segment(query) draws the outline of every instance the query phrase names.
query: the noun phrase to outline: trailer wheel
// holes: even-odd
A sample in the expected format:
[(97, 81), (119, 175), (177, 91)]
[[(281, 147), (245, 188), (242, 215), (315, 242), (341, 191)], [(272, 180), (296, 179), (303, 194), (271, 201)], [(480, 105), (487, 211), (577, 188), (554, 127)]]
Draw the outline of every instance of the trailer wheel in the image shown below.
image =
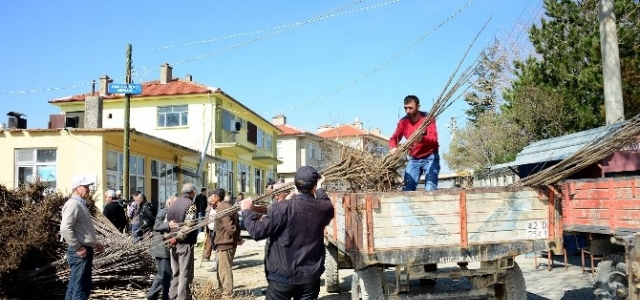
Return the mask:
[(325, 288), (328, 293), (336, 293), (340, 292), (339, 272), (338, 263), (338, 249), (335, 245), (329, 244), (326, 247), (327, 254), (325, 260), (325, 273), (324, 271), (325, 279)]
[(383, 269), (379, 267), (370, 267), (360, 270), (355, 270), (352, 276), (352, 281), (351, 300), (365, 300), (369, 299), (374, 300), (384, 298), (383, 291)]
[(611, 256), (608, 260), (602, 261), (599, 263), (596, 269), (596, 277), (594, 285), (594, 292), (596, 299), (601, 300), (626, 299), (629, 293), (628, 288), (628, 283), (626, 269), (627, 269), (625, 259), (623, 256)]
[(514, 265), (512, 268), (508, 269), (504, 276), (501, 284), (496, 284), (494, 287), (496, 294), (496, 298), (502, 300), (512, 300), (527, 299), (527, 295), (526, 286), (523, 274), (518, 264), (514, 261)]

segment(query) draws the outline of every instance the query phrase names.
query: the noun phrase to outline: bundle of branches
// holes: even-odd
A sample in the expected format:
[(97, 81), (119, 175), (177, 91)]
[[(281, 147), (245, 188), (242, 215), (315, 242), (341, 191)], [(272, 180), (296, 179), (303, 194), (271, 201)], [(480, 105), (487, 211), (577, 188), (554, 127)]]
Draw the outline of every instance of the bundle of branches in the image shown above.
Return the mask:
[[(62, 207), (69, 197), (59, 194), (44, 194), (48, 187), (39, 181), (12, 190), (0, 185), (0, 224), (4, 224), (0, 235), (3, 245), (0, 249), (0, 275), (0, 297), (19, 298), (25, 299), (50, 298), (64, 294), (69, 276), (69, 268), (65, 258), (66, 246), (60, 239), (59, 232)], [(92, 201), (88, 201), (88, 206), (95, 215), (94, 222), (99, 239), (107, 245), (105, 252), (95, 256), (93, 266), (93, 282), (97, 289), (107, 289), (114, 292), (124, 289), (134, 290), (138, 288), (146, 289), (149, 285), (149, 274), (155, 271), (154, 260), (149, 256), (150, 237), (143, 238), (141, 242), (133, 243), (131, 238), (122, 234), (100, 213), (95, 214), (96, 209)], [(130, 299), (124, 295), (120, 299)]]
[(597, 137), (588, 144), (557, 164), (533, 175), (524, 178), (511, 185), (520, 186), (530, 186), (554, 184), (591, 165), (603, 159), (626, 146), (632, 141), (636, 141), (640, 133), (640, 114), (622, 124), (613, 124), (609, 126), (610, 130), (605, 130), (606, 135)]
[[(108, 299), (130, 299), (130, 295), (146, 291), (150, 285), (150, 275), (155, 272), (154, 261), (149, 254), (151, 235), (144, 236), (139, 242), (135, 243), (131, 237), (120, 233), (101, 213), (93, 217), (93, 222), (97, 232), (98, 239), (104, 243), (105, 251), (94, 255), (92, 274), (92, 280), (95, 290), (102, 296), (109, 295)], [(7, 289), (7, 295), (34, 298), (48, 298), (52, 296), (64, 294), (70, 274), (66, 258), (63, 254), (58, 256), (56, 260), (34, 269), (15, 272), (11, 279), (11, 287)]]
[(0, 185), (0, 223), (4, 227), (0, 232), (0, 240), (4, 243), (0, 249), (0, 273), (4, 279), (13, 271), (20, 269), (32, 269), (57, 259), (63, 251), (63, 245), (59, 242), (57, 234), (60, 222), (60, 210), (67, 198), (59, 194), (44, 195), (47, 186), (40, 182), (24, 185), (16, 189), (9, 189), (4, 186)]

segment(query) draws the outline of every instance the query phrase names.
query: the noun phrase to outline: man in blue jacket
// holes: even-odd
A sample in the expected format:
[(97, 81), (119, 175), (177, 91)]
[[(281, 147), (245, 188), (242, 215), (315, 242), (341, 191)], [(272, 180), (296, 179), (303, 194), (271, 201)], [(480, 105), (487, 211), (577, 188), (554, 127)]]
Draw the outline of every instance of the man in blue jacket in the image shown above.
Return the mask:
[(334, 216), (334, 208), (325, 191), (321, 188), (324, 178), (313, 167), (303, 166), (297, 170), (294, 179), (298, 194), (291, 199), (274, 203), (266, 215), (260, 218), (252, 211), (253, 205), (251, 198), (246, 199), (240, 203), (246, 230), (255, 241), (269, 238), (268, 248), (265, 254), (266, 260), (266, 275), (268, 283), (266, 299), (317, 299), (320, 289), (320, 278), (324, 270), (325, 251), (324, 244), (324, 229), (330, 222)]

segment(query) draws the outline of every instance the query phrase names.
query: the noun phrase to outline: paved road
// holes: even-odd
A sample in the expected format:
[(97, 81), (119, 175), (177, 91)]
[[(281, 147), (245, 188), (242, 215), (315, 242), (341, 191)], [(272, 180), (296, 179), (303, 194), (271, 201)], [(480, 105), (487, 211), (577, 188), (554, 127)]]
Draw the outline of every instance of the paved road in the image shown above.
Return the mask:
[[(545, 263), (535, 270), (534, 259), (523, 255), (515, 259), (523, 271), (527, 287), (529, 300), (585, 300), (594, 299), (592, 288), (593, 281), (590, 273), (582, 274), (579, 255), (569, 255), (569, 268), (565, 270), (562, 256), (554, 256), (557, 267), (547, 272), (546, 259), (538, 259), (538, 263)], [(247, 239), (244, 244), (238, 248), (234, 265), (234, 283), (236, 291), (252, 295), (259, 299), (264, 299), (260, 291), (266, 287), (266, 280), (264, 276), (263, 253), (264, 241), (257, 242)], [(340, 270), (341, 288), (344, 292), (340, 294), (325, 294), (323, 286), (320, 298), (327, 300), (350, 299), (350, 290), (352, 270)], [(208, 272), (213, 263), (200, 261), (202, 247), (198, 247), (196, 253), (196, 279), (201, 280), (212, 280), (216, 282), (215, 272)]]

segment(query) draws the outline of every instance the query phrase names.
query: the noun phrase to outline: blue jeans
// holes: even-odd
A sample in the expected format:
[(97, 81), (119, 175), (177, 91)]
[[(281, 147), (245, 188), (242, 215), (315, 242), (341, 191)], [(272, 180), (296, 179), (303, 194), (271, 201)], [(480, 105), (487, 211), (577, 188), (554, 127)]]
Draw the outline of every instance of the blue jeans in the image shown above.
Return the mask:
[(426, 157), (419, 159), (408, 157), (408, 162), (405, 171), (403, 191), (415, 191), (417, 187), (421, 174), (425, 173), (425, 190), (436, 190), (438, 183), (438, 176), (440, 169), (440, 161), (439, 154), (436, 152)]
[(80, 257), (73, 248), (69, 246), (67, 250), (67, 258), (70, 268), (70, 276), (67, 290), (65, 300), (84, 300), (89, 299), (92, 287), (91, 276), (92, 267), (94, 252), (93, 248), (85, 246), (87, 252), (87, 256), (84, 259)]

